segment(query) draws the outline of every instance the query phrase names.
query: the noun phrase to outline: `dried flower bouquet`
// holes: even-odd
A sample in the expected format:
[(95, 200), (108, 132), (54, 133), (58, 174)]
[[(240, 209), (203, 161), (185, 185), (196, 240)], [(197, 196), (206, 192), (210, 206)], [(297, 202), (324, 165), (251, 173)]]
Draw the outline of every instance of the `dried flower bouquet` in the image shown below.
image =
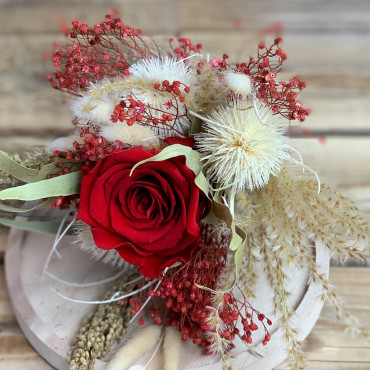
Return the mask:
[[(6, 225), (52, 232), (56, 230), (74, 233), (81, 248), (95, 258), (121, 268), (124, 273), (115, 283), (95, 312), (83, 322), (67, 359), (71, 369), (92, 369), (96, 359), (106, 355), (133, 320), (142, 325), (145, 309), (158, 326), (149, 329), (148, 335), (158, 347), (162, 340), (161, 327), (176, 327), (184, 340), (205, 347), (205, 354), (217, 354), (226, 368), (236, 339), (243, 341), (249, 349), (257, 330), (263, 330), (263, 346), (270, 341), (271, 312), (261, 312), (250, 304), (250, 299), (259, 294), (255, 289), (258, 276), (264, 273), (274, 293), (273, 304), (275, 312), (280, 312), (289, 348), (291, 368), (303, 367), (303, 356), (297, 330), (291, 323), (292, 313), (288, 306), (287, 270), (292, 266), (309, 268), (311, 282), (322, 287), (322, 300), (330, 299), (351, 329), (360, 331), (352, 316), (343, 310), (329, 283), (316, 264), (314, 242), (321, 242), (337, 260), (366, 258), (369, 239), (369, 227), (352, 202), (321, 183), (314, 171), (304, 165), (300, 154), (291, 147), (278, 118), (302, 121), (311, 113), (296, 99), (307, 84), (296, 77), (286, 82), (278, 80), (278, 74), (287, 57), (281, 48), (280, 36), (270, 46), (260, 42), (257, 57), (241, 63), (228, 62), (230, 57), (210, 58), (187, 38), (170, 39), (168, 47), (161, 46), (115, 17), (107, 15), (105, 21), (92, 27), (74, 20), (69, 43), (54, 50), (53, 59), (56, 70), (47, 76), (53, 88), (71, 94), (75, 131), (70, 137), (59, 138), (40, 151), (31, 153), (26, 160), (0, 152), (0, 178), (6, 189), (0, 191), (0, 200), (41, 201), (30, 209), (21, 209), (3, 202), (0, 211), (17, 213), (46, 207), (70, 209), (61, 225), (59, 220), (25, 222), (3, 217), (0, 222)], [(163, 341), (168, 344), (176, 333), (169, 329)], [(102, 340), (96, 341), (96, 331), (103, 334)], [(301, 176), (293, 175), (292, 168), (300, 170)], [(263, 270), (255, 270), (258, 263), (263, 265)]]

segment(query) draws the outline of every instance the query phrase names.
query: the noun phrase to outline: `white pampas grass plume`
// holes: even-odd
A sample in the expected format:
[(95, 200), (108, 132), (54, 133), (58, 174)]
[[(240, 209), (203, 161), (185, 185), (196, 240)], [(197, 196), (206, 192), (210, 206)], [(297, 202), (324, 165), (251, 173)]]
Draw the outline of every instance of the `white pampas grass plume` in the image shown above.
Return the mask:
[(164, 339), (164, 363), (165, 367), (164, 370), (180, 370), (180, 351), (182, 344), (182, 340), (181, 336), (179, 332), (175, 327), (171, 326), (167, 326), (165, 330)]
[[(196, 136), (197, 147), (203, 155), (202, 159), (205, 163), (206, 174), (210, 181), (215, 181), (220, 188), (230, 188), (236, 191), (251, 190), (265, 186), (268, 182), (270, 175), (275, 175), (280, 171), (286, 160), (290, 158), (289, 149), (287, 138), (283, 136), (283, 129), (272, 122), (270, 110), (260, 104), (256, 104), (259, 114), (257, 115), (253, 106), (242, 107), (240, 103), (238, 107), (221, 107), (202, 118), (204, 122), (203, 126), (204, 132)], [(263, 120), (264, 124), (259, 120)]]
[(49, 152), (53, 152), (54, 150), (65, 151), (72, 150), (73, 148), (73, 142), (76, 141), (80, 143), (80, 144), (83, 143), (83, 138), (76, 134), (65, 137), (61, 137), (56, 139), (47, 145), (45, 149)]
[[(178, 61), (172, 58), (160, 58), (144, 59), (132, 65), (128, 70), (133, 74), (127, 78), (127, 82), (130, 84), (132, 93), (137, 99), (153, 108), (151, 112), (154, 117), (161, 119), (163, 112), (173, 115), (173, 117), (178, 117), (175, 122), (175, 129), (185, 134), (188, 130), (190, 122), (186, 115), (186, 108), (185, 104), (191, 104), (195, 92), (194, 88), (197, 78), (195, 72), (182, 61)], [(169, 93), (156, 90), (153, 86), (157, 83), (161, 84), (166, 79), (171, 85), (174, 81), (178, 81), (190, 88), (190, 93), (184, 94), (186, 100), (184, 104), (176, 100)], [(159, 134), (165, 137), (168, 136), (168, 131), (158, 130)], [(166, 107), (167, 102), (171, 102), (172, 106), (168, 110)]]
[(128, 370), (144, 370), (146, 369), (145, 366), (141, 365), (135, 365), (131, 366)]
[(152, 87), (155, 83), (159, 83), (167, 79), (171, 84), (175, 81), (179, 81), (188, 86), (192, 85), (195, 81), (195, 75), (181, 60), (179, 61), (173, 58), (164, 57), (166, 58), (160, 58), (144, 59), (130, 66), (129, 70), (132, 74), (129, 78), (130, 81), (138, 81), (140, 85), (148, 85), (145, 87)]
[[(181, 61), (166, 57), (160, 58), (143, 59), (131, 65), (129, 69), (130, 75), (124, 78), (118, 78), (110, 80), (105, 79), (94, 84), (91, 84), (91, 88), (80, 97), (74, 100), (71, 106), (72, 111), (77, 118), (80, 126), (89, 125), (107, 126), (112, 126), (111, 117), (115, 106), (123, 100), (129, 95), (133, 95), (135, 98), (149, 107), (151, 115), (161, 120), (163, 113), (172, 115), (174, 119), (174, 128), (181, 133), (187, 133), (190, 125), (190, 121), (186, 115), (187, 111), (185, 104), (190, 104), (194, 101), (196, 88), (197, 76), (194, 70)], [(169, 81), (171, 85), (175, 81), (179, 81), (183, 84), (180, 89), (182, 92), (185, 86), (190, 87), (190, 93), (184, 93), (185, 99), (183, 103), (173, 97), (170, 93), (157, 90), (153, 87), (157, 83), (161, 84), (165, 80)], [(156, 130), (163, 137), (167, 137), (170, 131), (172, 135), (176, 135), (176, 131), (171, 131), (159, 123)]]
[(228, 71), (223, 74), (224, 78), (224, 81), (227, 87), (235, 93), (235, 94), (248, 95), (252, 92), (252, 85), (250, 77), (245, 74), (229, 71)]
[(131, 338), (126, 342), (122, 343), (122, 347), (120, 348), (112, 359), (107, 365), (106, 370), (127, 370), (130, 366), (138, 357), (142, 358), (143, 353), (147, 352), (148, 350), (157, 345), (160, 340), (162, 329), (159, 325), (150, 325), (137, 332), (135, 332), (135, 336)]
[[(81, 125), (91, 124), (96, 125), (111, 125), (112, 121), (110, 119), (115, 107), (119, 102), (117, 94), (105, 94), (100, 96), (96, 96), (92, 94), (88, 94), (80, 98), (75, 99), (72, 103), (71, 106), (72, 111), (79, 121), (80, 126)], [(105, 80), (103, 84), (108, 84)]]
[(142, 146), (146, 148), (156, 147), (159, 146), (159, 138), (149, 127), (143, 126), (136, 124), (129, 126), (125, 123), (117, 123), (110, 126), (105, 126), (101, 127), (100, 134), (107, 140), (113, 142), (117, 140), (130, 145), (135, 146)]

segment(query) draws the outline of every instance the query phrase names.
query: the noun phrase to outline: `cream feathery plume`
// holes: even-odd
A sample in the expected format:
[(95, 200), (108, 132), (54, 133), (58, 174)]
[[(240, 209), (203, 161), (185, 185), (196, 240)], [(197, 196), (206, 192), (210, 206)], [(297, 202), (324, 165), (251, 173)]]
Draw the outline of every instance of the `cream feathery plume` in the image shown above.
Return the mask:
[(252, 91), (252, 85), (250, 77), (245, 74), (231, 71), (226, 71), (223, 75), (226, 86), (236, 94), (247, 95), (249, 95)]
[(77, 141), (80, 144), (84, 143), (83, 142), (83, 138), (82, 138), (76, 133), (65, 137), (61, 137), (56, 139), (50, 143), (45, 147), (46, 151), (51, 152), (55, 150), (64, 151), (72, 150), (73, 148), (73, 142)]
[[(112, 125), (111, 116), (113, 113), (115, 107), (120, 101), (120, 94), (117, 86), (119, 86), (117, 81), (107, 81), (105, 80), (95, 85), (86, 93), (82, 96), (73, 100), (71, 106), (72, 111), (77, 118), (80, 126), (91, 125)], [(100, 94), (95, 93), (100, 90), (102, 90)]]
[[(127, 370), (134, 361), (145, 352), (155, 346), (160, 340), (162, 329), (159, 325), (150, 325), (137, 332), (135, 332), (135, 336), (129, 339), (127, 342), (123, 343), (121, 348), (117, 351), (115, 355), (112, 359), (107, 365), (106, 370)], [(135, 364), (134, 366), (139, 366)]]
[(175, 327), (171, 326), (167, 326), (165, 330), (164, 339), (164, 363), (165, 367), (164, 370), (180, 370), (180, 353), (182, 342), (181, 336), (179, 332)]
[(124, 123), (116, 123), (115, 125), (105, 126), (101, 127), (100, 135), (104, 137), (107, 141), (114, 142), (118, 140), (126, 144), (134, 146), (142, 146), (145, 148), (154, 148), (159, 146), (159, 137), (154, 133), (150, 127), (140, 125), (136, 124), (129, 126)]
[[(190, 104), (194, 97), (194, 88), (196, 81), (196, 73), (183, 62), (182, 60), (178, 61), (172, 58), (165, 57), (160, 59), (156, 58), (148, 59), (144, 59), (132, 65), (129, 69), (131, 75), (126, 79), (131, 85), (131, 91), (136, 98), (146, 105), (151, 106), (153, 116), (161, 120), (163, 111), (176, 117), (175, 129), (185, 134), (188, 131), (190, 122), (186, 115), (187, 109), (185, 104)], [(190, 92), (185, 95), (186, 101), (183, 103), (174, 100), (172, 96), (166, 92), (159, 91), (153, 87), (157, 83), (161, 84), (166, 79), (171, 85), (174, 81), (178, 81), (190, 88)], [(171, 102), (170, 108), (166, 108), (167, 102)]]
[[(192, 105), (195, 95), (197, 76), (194, 70), (181, 60), (179, 61), (167, 57), (159, 58), (143, 59), (131, 65), (129, 69), (130, 74), (123, 79), (117, 78), (110, 80), (106, 79), (91, 85), (91, 88), (80, 97), (75, 99), (71, 106), (73, 113), (77, 118), (80, 126), (89, 125), (107, 126), (112, 126), (111, 117), (116, 106), (129, 95), (133, 95), (138, 100), (147, 106), (153, 116), (161, 120), (164, 113), (172, 115), (175, 118), (174, 123), (174, 127), (178, 132), (187, 133), (190, 125), (190, 121), (187, 116), (187, 109), (186, 104)], [(171, 85), (175, 80), (183, 84), (180, 90), (184, 89), (185, 86), (190, 87), (190, 92), (185, 94), (185, 102), (181, 102), (170, 93), (156, 89), (154, 84), (160, 84), (167, 79)], [(167, 136), (169, 130), (166, 127), (162, 128), (159, 122), (157, 129), (158, 133), (163, 137)]]
[(268, 182), (271, 175), (276, 175), (290, 157), (290, 148), (287, 142), (287, 138), (283, 135), (283, 129), (271, 120), (271, 114), (269, 108), (260, 104), (243, 106), (240, 102), (236, 107), (221, 107), (206, 116), (199, 116), (194, 111), (190, 113), (202, 119), (204, 132), (196, 136), (197, 147), (202, 154), (205, 165), (205, 172), (210, 181), (216, 182), (220, 188), (232, 188), (235, 192), (243, 190), (251, 190), (265, 186)]
[(183, 62), (181, 60), (177, 61), (176, 59), (167, 57), (159, 59), (160, 58), (144, 59), (130, 66), (129, 71), (133, 74), (127, 78), (130, 80), (135, 87), (135, 81), (138, 86), (153, 90), (153, 84), (167, 80), (171, 83), (175, 81), (179, 81), (188, 86), (192, 85), (195, 82), (196, 76), (192, 70)]

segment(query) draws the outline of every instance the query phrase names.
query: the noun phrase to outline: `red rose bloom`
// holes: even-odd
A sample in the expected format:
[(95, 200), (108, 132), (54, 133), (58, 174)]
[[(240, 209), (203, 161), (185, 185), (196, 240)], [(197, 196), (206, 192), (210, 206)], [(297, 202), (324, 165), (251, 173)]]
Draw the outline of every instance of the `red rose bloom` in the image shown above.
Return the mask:
[(159, 277), (164, 268), (170, 266), (179, 260), (187, 263), (200, 240), (200, 222), (208, 203), (206, 196), (194, 183), (195, 175), (185, 164), (185, 158), (181, 156), (158, 162), (148, 162), (138, 166), (130, 177), (130, 171), (135, 164), (141, 161), (154, 156), (154, 153), (139, 147), (125, 151), (117, 152), (99, 160), (95, 166), (84, 175), (82, 180), (78, 218), (90, 225), (95, 243), (101, 249), (116, 249), (122, 258), (132, 264), (139, 266), (141, 273), (148, 277)]

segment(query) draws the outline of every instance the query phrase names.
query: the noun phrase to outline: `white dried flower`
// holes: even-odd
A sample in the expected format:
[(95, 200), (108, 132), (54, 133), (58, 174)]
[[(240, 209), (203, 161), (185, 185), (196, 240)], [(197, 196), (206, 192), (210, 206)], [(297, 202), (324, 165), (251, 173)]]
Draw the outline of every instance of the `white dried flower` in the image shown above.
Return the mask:
[(193, 84), (195, 80), (195, 75), (181, 60), (177, 61), (176, 59), (166, 57), (159, 59), (160, 58), (143, 59), (130, 66), (129, 71), (132, 75), (128, 77), (132, 81), (138, 81), (138, 85), (146, 86), (148, 88), (152, 88), (155, 83), (167, 80), (171, 83), (174, 81), (179, 81), (188, 86)]
[(119, 99), (117, 96), (110, 94), (105, 94), (101, 96), (96, 96), (88, 94), (80, 98), (75, 99), (71, 104), (71, 108), (74, 114), (78, 119), (80, 125), (85, 125), (89, 124), (98, 125), (110, 125), (113, 123), (110, 119), (115, 107), (115, 105), (119, 103)]
[(124, 123), (117, 123), (114, 125), (101, 127), (100, 133), (105, 139), (109, 141), (114, 142), (118, 140), (126, 144), (129, 144), (133, 146), (142, 146), (145, 148), (150, 148), (159, 146), (159, 138), (149, 127), (136, 124), (129, 126)]
[[(220, 73), (218, 68), (214, 68), (211, 62), (207, 62), (207, 59), (200, 57), (195, 57), (189, 60), (189, 63), (192, 69), (197, 72), (197, 77), (195, 82), (191, 87), (191, 91), (194, 95), (191, 99), (187, 99), (187, 105), (189, 109), (197, 111), (208, 112), (214, 108), (219, 101), (226, 101), (229, 91), (224, 82), (220, 77)], [(199, 63), (203, 66), (201, 68), (197, 67)]]
[(49, 152), (53, 152), (54, 150), (65, 151), (72, 150), (73, 148), (73, 144), (76, 140), (79, 144), (83, 144), (83, 138), (82, 138), (76, 133), (65, 137), (61, 137), (56, 139), (47, 145), (45, 149)]
[(196, 137), (197, 145), (200, 152), (204, 154), (202, 159), (206, 164), (206, 174), (211, 181), (215, 181), (219, 187), (228, 188), (233, 188), (238, 191), (247, 189), (251, 190), (262, 187), (268, 183), (270, 175), (274, 175), (278, 173), (286, 160), (290, 158), (289, 149), (287, 138), (283, 136), (283, 130), (271, 121), (271, 114), (268, 108), (259, 104), (255, 106), (258, 111), (258, 116), (253, 106), (242, 107), (239, 103), (239, 107), (222, 107), (212, 112), (207, 117), (202, 117), (204, 122), (203, 127), (205, 131)]
[(223, 75), (224, 77), (224, 81), (227, 87), (235, 93), (235, 94), (248, 95), (252, 92), (252, 85), (250, 77), (245, 74), (230, 71), (226, 71)]
[[(85, 125), (112, 126), (111, 119), (115, 106), (123, 100), (129, 95), (133, 95), (135, 100), (137, 99), (148, 107), (152, 116), (161, 120), (163, 113), (172, 115), (174, 119), (174, 127), (178, 132), (186, 134), (189, 128), (190, 122), (187, 116), (187, 109), (185, 104), (193, 105), (195, 99), (195, 95), (197, 78), (195, 71), (181, 60), (179, 61), (167, 57), (161, 58), (143, 59), (130, 66), (129, 71), (131, 74), (123, 79), (117, 78), (110, 80), (106, 79), (91, 85), (91, 88), (80, 97), (74, 100), (71, 107), (73, 112), (78, 119), (79, 125)], [(178, 81), (182, 84), (180, 89), (184, 94), (185, 98), (185, 102), (181, 102), (170, 93), (156, 89), (155, 84), (162, 84), (166, 79), (171, 85), (174, 81)], [(155, 130), (162, 137), (166, 137), (170, 133), (169, 129), (161, 127), (161, 123), (159, 123)], [(184, 92), (185, 87), (190, 87), (190, 93)], [(176, 131), (172, 131), (171, 134), (176, 136)]]
[[(132, 65), (128, 71), (133, 74), (127, 78), (127, 82), (130, 83), (131, 91), (135, 97), (143, 103), (153, 108), (152, 111), (153, 116), (161, 119), (163, 112), (179, 117), (176, 119), (175, 128), (182, 133), (187, 133), (190, 122), (186, 115), (186, 103), (190, 104), (194, 96), (193, 86), (196, 84), (196, 75), (193, 70), (181, 61), (166, 57), (161, 59), (156, 58), (150, 59), (144, 59)], [(167, 92), (159, 91), (153, 87), (157, 83), (161, 84), (166, 79), (171, 85), (174, 81), (178, 81), (190, 88), (190, 93), (185, 94), (186, 101), (183, 103), (177, 101)], [(165, 131), (164, 136), (167, 136)]]

